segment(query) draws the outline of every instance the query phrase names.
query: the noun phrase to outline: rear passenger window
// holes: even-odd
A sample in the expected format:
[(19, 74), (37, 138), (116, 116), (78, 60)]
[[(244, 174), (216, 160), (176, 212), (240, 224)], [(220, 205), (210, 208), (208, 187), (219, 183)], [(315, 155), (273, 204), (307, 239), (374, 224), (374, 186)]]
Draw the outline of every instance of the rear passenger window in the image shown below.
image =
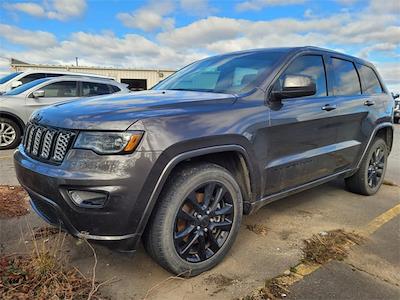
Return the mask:
[(352, 62), (336, 58), (332, 58), (332, 62), (334, 74), (334, 83), (333, 81), (334, 89), (334, 95), (339, 96), (345, 96), (360, 95), (361, 91), (359, 79), (357, 72), (353, 63)]
[(99, 95), (110, 94), (111, 92), (110, 88), (109, 90), (109, 85), (105, 84), (90, 82), (82, 82), (82, 96), (87, 97), (95, 96)]
[(281, 86), (285, 75), (306, 75), (311, 76), (315, 80), (316, 84), (316, 94), (308, 97), (328, 96), (327, 95), (326, 81), (325, 70), (322, 56), (316, 55), (308, 55), (306, 56), (302, 56), (294, 60), (285, 71), (280, 78), (280, 82)]
[(110, 88), (113, 94), (114, 93), (121, 91), (122, 90), (118, 87), (113, 85), (109, 85)]
[(374, 94), (382, 93), (383, 91), (381, 85), (377, 76), (373, 69), (367, 66), (361, 65), (359, 63), (358, 67), (361, 76), (362, 82), (362, 88), (363, 94), (371, 95)]

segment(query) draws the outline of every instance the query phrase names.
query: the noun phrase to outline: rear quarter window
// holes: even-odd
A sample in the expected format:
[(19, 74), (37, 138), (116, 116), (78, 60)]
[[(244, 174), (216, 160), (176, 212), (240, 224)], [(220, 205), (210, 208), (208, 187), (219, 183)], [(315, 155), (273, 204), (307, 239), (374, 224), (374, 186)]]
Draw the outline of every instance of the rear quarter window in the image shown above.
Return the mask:
[(375, 94), (379, 94), (383, 92), (382, 86), (374, 70), (371, 68), (367, 66), (359, 64), (358, 67), (360, 74), (361, 78), (362, 90), (363, 94), (371, 95)]

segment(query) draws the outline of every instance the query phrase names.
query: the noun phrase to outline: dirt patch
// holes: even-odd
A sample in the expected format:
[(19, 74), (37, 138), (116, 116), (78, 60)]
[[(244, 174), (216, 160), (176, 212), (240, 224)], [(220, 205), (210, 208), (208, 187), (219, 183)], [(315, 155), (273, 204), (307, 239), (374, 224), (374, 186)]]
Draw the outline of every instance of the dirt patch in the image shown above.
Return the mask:
[(0, 218), (10, 218), (17, 217), (25, 215), (29, 213), (28, 206), (29, 208), (28, 199), (28, 195), (22, 187), (16, 186), (0, 185)]
[(37, 227), (33, 228), (33, 239), (44, 239), (54, 235), (61, 234), (61, 229), (54, 227)]
[(313, 235), (311, 238), (304, 241), (305, 247), (304, 245), (303, 251), (304, 257), (303, 262), (323, 264), (331, 260), (342, 260), (347, 257), (350, 245), (359, 244), (364, 240), (361, 236), (353, 232), (345, 232), (343, 229), (333, 230), (334, 231), (323, 232)]
[(204, 279), (204, 282), (208, 285), (213, 284), (219, 287), (225, 287), (230, 285), (233, 284), (234, 280), (234, 279), (221, 274), (212, 274)]
[(385, 179), (382, 184), (385, 185), (390, 186), (397, 187), (400, 186), (395, 183), (391, 181)]
[(268, 232), (268, 228), (265, 225), (261, 224), (248, 224), (250, 225), (246, 225), (246, 228), (251, 231), (258, 235), (261, 235), (266, 236)]

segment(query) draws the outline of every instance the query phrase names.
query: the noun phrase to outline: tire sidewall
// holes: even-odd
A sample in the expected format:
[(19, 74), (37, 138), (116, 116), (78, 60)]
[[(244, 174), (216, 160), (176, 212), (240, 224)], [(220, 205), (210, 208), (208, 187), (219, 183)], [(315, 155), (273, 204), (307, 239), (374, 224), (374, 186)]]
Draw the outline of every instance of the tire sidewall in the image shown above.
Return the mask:
[[(366, 190), (370, 196), (376, 193), (379, 189), (383, 182), (387, 167), (388, 151), (387, 146), (384, 140), (378, 138), (374, 143), (370, 149), (368, 153), (367, 159), (366, 159), (364, 167), (363, 181), (365, 185)], [(384, 150), (384, 165), (382, 174), (380, 182), (379, 182), (375, 188), (371, 188), (368, 183), (368, 171), (369, 163), (371, 159), (373, 154), (379, 146), (381, 148)]]
[[(174, 190), (169, 196), (169, 203), (171, 208), (165, 216), (162, 239), (163, 237), (164, 254), (169, 262), (169, 267), (177, 274), (187, 271), (187, 273), (182, 275), (193, 276), (205, 271), (213, 267), (220, 262), (227, 253), (231, 247), (239, 230), (242, 214), (243, 205), (241, 192), (239, 187), (235, 180), (227, 171), (221, 173), (221, 170), (216, 169), (211, 171), (202, 171), (186, 178), (183, 183), (179, 182), (180, 188)], [(209, 181), (214, 181), (224, 185), (232, 197), (234, 208), (234, 215), (232, 227), (226, 240), (218, 252), (208, 259), (202, 262), (195, 263), (191, 263), (181, 258), (175, 248), (173, 236), (176, 217), (178, 211), (189, 193), (199, 186)]]
[(0, 123), (6, 123), (11, 126), (12, 126), (16, 133), (16, 135), (15, 139), (10, 145), (4, 146), (0, 146), (0, 150), (11, 149), (13, 149), (17, 147), (20, 142), (21, 136), (21, 130), (19, 126), (13, 121), (9, 119), (5, 118), (0, 118)]

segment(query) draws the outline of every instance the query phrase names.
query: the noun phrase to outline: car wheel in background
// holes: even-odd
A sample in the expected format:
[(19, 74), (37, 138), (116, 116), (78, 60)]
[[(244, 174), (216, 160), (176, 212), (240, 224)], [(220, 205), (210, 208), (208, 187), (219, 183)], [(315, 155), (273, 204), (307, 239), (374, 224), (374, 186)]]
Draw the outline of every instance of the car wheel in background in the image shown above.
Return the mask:
[(0, 150), (8, 149), (12, 149), (17, 147), (20, 141), (21, 137), (21, 131), (19, 126), (13, 121), (9, 119), (5, 118), (0, 118)]
[(145, 247), (148, 252), (161, 266), (174, 273), (183, 276), (195, 276), (217, 265), (225, 256), (231, 247), (239, 230), (243, 209), (242, 196), (239, 186), (229, 171), (216, 164), (205, 163), (184, 168), (170, 176), (157, 205), (156, 210), (151, 219), (143, 238)]

